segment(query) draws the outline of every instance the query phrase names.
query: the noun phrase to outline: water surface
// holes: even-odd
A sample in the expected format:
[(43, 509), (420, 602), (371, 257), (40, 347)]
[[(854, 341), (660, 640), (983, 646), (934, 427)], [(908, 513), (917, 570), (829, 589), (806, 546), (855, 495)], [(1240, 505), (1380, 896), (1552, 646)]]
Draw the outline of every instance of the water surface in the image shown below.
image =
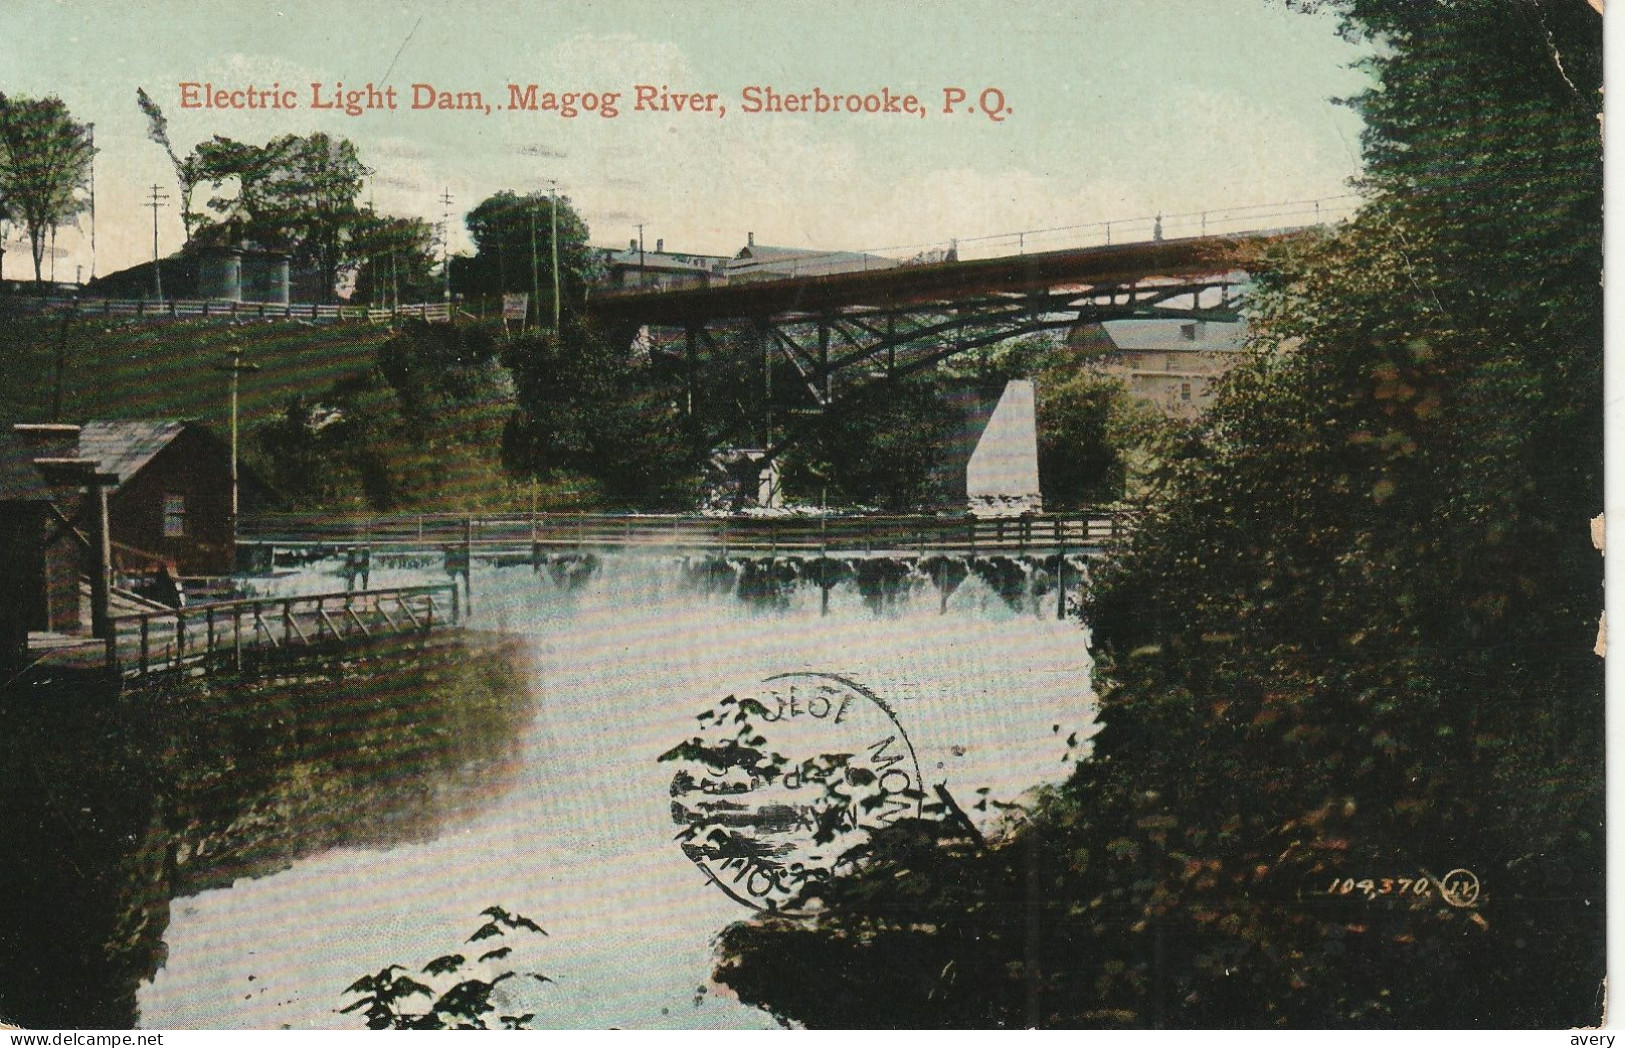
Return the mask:
[[(1032, 785), (1067, 773), (1068, 737), (1088, 735), (1092, 716), (1086, 635), (1076, 622), (1056, 622), (1053, 595), (1009, 604), (973, 574), (953, 593), (943, 614), (938, 595), (920, 580), (869, 603), (850, 581), (831, 590), (826, 614), (817, 586), (790, 584), (766, 600), (744, 601), (728, 585), (697, 588), (674, 559), (610, 556), (574, 587), (565, 573), (476, 566), (472, 583), (476, 627), (519, 635), (535, 710), (507, 764), (500, 793), (438, 824), (434, 837), (384, 846), (337, 846), (300, 859), (287, 869), (174, 900), (163, 937), (168, 961), (139, 991), (140, 1025), (156, 1028), (355, 1027), (359, 1018), (337, 1013), (354, 978), (396, 962), (417, 970), (435, 956), (490, 944), (462, 945), (491, 904), (534, 918), (549, 936), (510, 936), (516, 953), (494, 964), (545, 972), (554, 982), (506, 981), (499, 1005), (551, 1027), (762, 1027), (772, 1020), (708, 985), (714, 935), (750, 912), (712, 886), (675, 843), (671, 807), (672, 767), (656, 758), (694, 732), (696, 714), (774, 674), (805, 671), (842, 674), (885, 698), (912, 742), (926, 784), (944, 783), (969, 808), (984, 794), (1011, 800)], [(444, 574), (377, 565), (373, 586), (442, 579)], [(277, 592), (334, 589), (335, 578), (308, 573), (267, 585)]]

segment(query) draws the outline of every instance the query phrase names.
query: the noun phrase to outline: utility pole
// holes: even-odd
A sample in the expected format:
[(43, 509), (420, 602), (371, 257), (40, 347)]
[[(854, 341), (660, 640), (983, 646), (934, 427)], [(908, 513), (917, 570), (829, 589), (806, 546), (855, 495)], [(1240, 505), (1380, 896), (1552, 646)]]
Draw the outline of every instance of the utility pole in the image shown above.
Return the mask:
[(644, 240), (644, 223), (637, 224), (638, 236), (639, 262), (639, 275), (638, 282), (640, 288), (644, 286), (646, 282)]
[(261, 370), (260, 364), (242, 362), (243, 349), (235, 347), (229, 351), (230, 359), (223, 363), (214, 365), (214, 370), (230, 372), (230, 445), (231, 518), (232, 532), (235, 539), (239, 507), (239, 482), (238, 459), (239, 435), (239, 376), (245, 372), (256, 372)]
[(532, 198), (531, 205), (528, 209), (530, 225), (532, 276), (532, 291), (531, 302), (540, 327), (539, 273), (538, 268), (538, 256), (536, 236), (536, 225), (535, 202)]
[(95, 167), (94, 123), (88, 123), (87, 130), (90, 144), (91, 160), (89, 185), (90, 243), (92, 254), (90, 268), (90, 275), (92, 282), (96, 277), (96, 261), (97, 257), (96, 222)]
[(444, 281), (444, 300), (449, 304), (452, 298), (449, 250), (450, 210), (452, 200), (448, 186), (439, 201), (443, 204), (442, 230), (441, 234), (442, 238)]
[(153, 250), (155, 293), (157, 300), (161, 302), (163, 298), (159, 253), (158, 226), (158, 212), (168, 198), (167, 194), (161, 193), (159, 185), (155, 183), (151, 188), (151, 195), (147, 205), (153, 210)]
[(551, 197), (551, 242), (553, 297), (553, 329), (557, 334), (560, 324), (560, 286), (558, 238), (557, 185), (556, 181), (550, 181)]

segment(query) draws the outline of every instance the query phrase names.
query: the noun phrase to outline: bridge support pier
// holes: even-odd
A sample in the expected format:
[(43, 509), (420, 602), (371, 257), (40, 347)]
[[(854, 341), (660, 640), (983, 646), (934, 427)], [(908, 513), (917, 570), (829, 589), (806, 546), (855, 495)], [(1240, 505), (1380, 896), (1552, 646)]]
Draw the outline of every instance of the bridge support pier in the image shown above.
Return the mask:
[(1056, 564), (1057, 602), (1057, 620), (1064, 620), (1066, 616), (1066, 599), (1067, 595), (1066, 582), (1066, 548), (1063, 540), (1060, 546)]

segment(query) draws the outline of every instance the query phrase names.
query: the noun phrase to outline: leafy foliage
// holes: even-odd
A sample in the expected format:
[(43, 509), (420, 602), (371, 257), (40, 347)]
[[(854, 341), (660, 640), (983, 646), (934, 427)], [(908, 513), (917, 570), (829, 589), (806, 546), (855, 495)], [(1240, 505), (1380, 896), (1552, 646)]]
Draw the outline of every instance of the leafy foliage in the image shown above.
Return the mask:
[(1039, 472), (1047, 511), (1071, 509), (1130, 500), (1137, 502), (1151, 494), (1162, 480), (1168, 463), (1182, 452), (1184, 426), (1143, 400), (1134, 398), (1120, 380), (1073, 365), (1041, 372), (1036, 381)]
[(245, 237), (260, 244), (290, 250), (295, 264), (313, 269), (320, 275), (323, 298), (330, 301), (337, 289), (340, 273), (355, 257), (352, 241), (363, 213), (357, 202), (367, 171), (351, 141), (317, 132), (305, 136), (285, 135), (258, 146), (218, 136), (197, 145), (185, 164), (217, 191), (235, 184), (237, 194), (210, 198), (206, 205), (215, 213), (200, 220), (194, 232), (233, 241)]
[(418, 303), (439, 300), (444, 292), (441, 280), (433, 271), (435, 265), (433, 228), (422, 219), (385, 216), (363, 208), (352, 227), (349, 251), (356, 261), (355, 289), (351, 300), (380, 304)]
[[(832, 883), (828, 909), (814, 924), (741, 924), (724, 934), (718, 976), (750, 1000), (811, 1025), (1278, 1026), (1546, 1026), (1596, 1023), (1602, 967), (1602, 667), (1590, 650), (1601, 605), (1600, 570), (1586, 522), (1601, 506), (1599, 19), (1585, 4), (1347, 0), (1346, 32), (1378, 36), (1374, 89), (1355, 101), (1365, 115), (1368, 206), (1336, 234), (1300, 240), (1255, 263), (1254, 361), (1233, 373), (1124, 554), (1098, 574), (1089, 601), (1103, 729), (1069, 781), (1042, 793), (1027, 818), (980, 846), (941, 822), (878, 833), (864, 872)], [(1474, 870), (1484, 887), (1474, 905), (1452, 905), (1437, 885), (1451, 866)], [(1371, 894), (1331, 886), (1370, 879)]]
[(532, 193), (521, 196), (507, 189), (485, 199), (466, 215), (466, 225), (477, 247), (476, 255), (454, 271), (454, 291), (471, 296), (499, 296), (505, 292), (531, 293), (532, 321), (551, 325), (552, 309), (554, 230), (557, 230), (561, 314), (578, 317), (585, 305), (588, 284), (594, 274), (594, 261), (588, 245), (588, 227), (565, 196), (555, 199), (544, 193)]
[(78, 214), (87, 205), (80, 193), (88, 183), (94, 151), (89, 125), (76, 122), (62, 100), (53, 96), (40, 99), (0, 94), (0, 219), (8, 217), (21, 223), (29, 238), (36, 282), (42, 281), (42, 264), (47, 241), (57, 226)]
[(549, 332), (510, 339), (503, 357), (514, 377), (517, 405), (503, 435), (503, 456), (510, 469), (520, 474), (541, 478), (582, 478), (612, 505), (654, 506), (692, 501), (698, 475), (698, 459), (668, 385), (623, 347), (567, 322), (562, 333)]
[(272, 485), (288, 499), (307, 507), (393, 509), (458, 509), (505, 500), (510, 483), (494, 453), (513, 403), (511, 380), (497, 359), (497, 342), (481, 328), (416, 323), (379, 348), (374, 367), (364, 374), (341, 380), (319, 398), (295, 397), (281, 420), (257, 428), (252, 435), (255, 461), (262, 463)]
[[(406, 968), (394, 963), (371, 975), (362, 975), (343, 992), (360, 996), (339, 1010), (345, 1014), (361, 1011), (370, 1030), (489, 1029), (487, 1018), (506, 1002), (492, 1000), (500, 983), (519, 977), (543, 984), (554, 981), (541, 973), (506, 970), (490, 975), (471, 966), (462, 954), (449, 954), (430, 960), (421, 973), (434, 978), (463, 976), (441, 991), (401, 973)], [(469, 942), (507, 935), (510, 930), (547, 935), (534, 921), (494, 905), (481, 913), (490, 919), (469, 938)], [(504, 1029), (528, 1029), (536, 1013), (496, 1016)], [(412, 1011), (408, 1000), (420, 997), (433, 1002), (425, 1011)], [(485, 954), (475, 965), (507, 956), (511, 948)]]
[(180, 203), (180, 215), (186, 240), (188, 244), (201, 217), (193, 208), (195, 191), (203, 176), (200, 158), (195, 154), (182, 158), (175, 149), (169, 136), (167, 119), (160, 108), (143, 89), (137, 88), (137, 104), (148, 120), (148, 138), (164, 150), (175, 171)]
[(846, 501), (903, 511), (942, 501), (943, 485), (935, 471), (956, 422), (952, 411), (944, 407), (942, 385), (932, 376), (922, 375), (869, 386), (845, 398), (837, 409), (822, 419), (799, 448), (787, 474), (788, 484), (816, 498), (821, 491), (834, 502)]

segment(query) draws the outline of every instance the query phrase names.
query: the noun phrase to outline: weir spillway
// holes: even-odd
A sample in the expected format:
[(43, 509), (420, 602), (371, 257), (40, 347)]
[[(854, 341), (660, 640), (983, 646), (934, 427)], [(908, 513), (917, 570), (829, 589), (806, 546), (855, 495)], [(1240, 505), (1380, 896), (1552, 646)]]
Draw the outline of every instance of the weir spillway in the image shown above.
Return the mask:
[[(450, 577), (462, 581), (470, 610), (480, 607), (481, 579), (528, 574), (541, 589), (570, 594), (590, 587), (623, 588), (634, 577), (645, 587), (685, 591), (714, 600), (732, 601), (749, 610), (782, 612), (815, 605), (821, 615), (844, 606), (890, 616), (933, 611), (940, 615), (959, 605), (985, 610), (991, 604), (1012, 613), (1077, 619), (1089, 577), (1089, 557), (1082, 553), (909, 554), (905, 553), (780, 555), (711, 553), (682, 555), (630, 552), (572, 552), (492, 554), (466, 559), (457, 550), (337, 554), (327, 550), (282, 553), (278, 558), (283, 568), (299, 567), (298, 578), (308, 579), (311, 572), (342, 579), (344, 586), (362, 590), (388, 579), (423, 582)], [(284, 595), (285, 589), (275, 576), (247, 583), (256, 593)]]

